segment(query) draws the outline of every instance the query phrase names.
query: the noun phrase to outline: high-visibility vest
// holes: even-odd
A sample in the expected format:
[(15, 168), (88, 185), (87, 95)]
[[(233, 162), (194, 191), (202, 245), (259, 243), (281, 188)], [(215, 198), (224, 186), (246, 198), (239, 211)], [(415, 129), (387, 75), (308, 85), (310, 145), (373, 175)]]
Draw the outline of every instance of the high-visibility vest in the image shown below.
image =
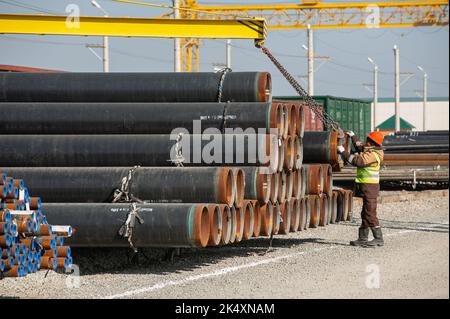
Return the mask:
[(357, 167), (357, 176), (355, 180), (356, 184), (357, 183), (378, 184), (380, 179), (379, 174), (381, 166), (381, 160), (379, 156), (376, 152), (373, 152), (377, 161), (377, 163), (371, 166), (362, 168)]

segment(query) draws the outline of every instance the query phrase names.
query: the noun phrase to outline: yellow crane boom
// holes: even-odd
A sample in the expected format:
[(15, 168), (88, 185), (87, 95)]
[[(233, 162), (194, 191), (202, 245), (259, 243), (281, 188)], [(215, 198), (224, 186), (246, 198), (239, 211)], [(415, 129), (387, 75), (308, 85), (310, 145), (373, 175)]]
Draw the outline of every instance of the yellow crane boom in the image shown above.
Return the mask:
[[(449, 16), (448, 9), (449, 1), (439, 0), (413, 1), (388, 1), (333, 3), (326, 3), (314, 0), (306, 0), (298, 4), (215, 5), (203, 5), (194, 0), (183, 0), (182, 8), (194, 9), (194, 11), (182, 11), (181, 16), (193, 18), (224, 20), (235, 19), (248, 16), (265, 18), (269, 30), (305, 29), (309, 26), (313, 29), (383, 28), (388, 27), (444, 26), (449, 24)], [(192, 71), (192, 58), (195, 62), (195, 70), (198, 71), (199, 57), (199, 40), (192, 39), (183, 39), (182, 56), (182, 71)]]
[[(309, 1), (308, 3), (290, 4), (233, 5), (202, 5), (194, 2), (190, 3), (197, 11), (198, 18), (214, 17), (208, 13), (214, 13), (215, 18), (229, 19), (232, 14), (239, 16), (245, 15), (265, 18), (270, 30), (304, 29), (309, 25), (313, 28), (319, 29), (385, 27), (443, 26), (449, 24), (448, 11), (448, 1), (438, 0), (431, 0), (427, 1), (393, 1), (383, 2), (379, 1), (369, 2), (325, 3), (318, 1)], [(221, 13), (226, 14), (222, 16), (216, 15)]]

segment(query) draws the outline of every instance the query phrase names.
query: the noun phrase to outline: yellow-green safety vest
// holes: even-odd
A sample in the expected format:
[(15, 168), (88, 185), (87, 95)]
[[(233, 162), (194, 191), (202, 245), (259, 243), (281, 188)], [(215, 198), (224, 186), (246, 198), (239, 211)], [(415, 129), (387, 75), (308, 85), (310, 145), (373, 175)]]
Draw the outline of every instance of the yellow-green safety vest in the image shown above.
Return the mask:
[(360, 183), (377, 184), (379, 183), (379, 174), (381, 166), (381, 161), (379, 155), (375, 152), (374, 151), (375, 158), (376, 156), (377, 163), (372, 166), (361, 168), (357, 167), (357, 176), (355, 180), (356, 183)]

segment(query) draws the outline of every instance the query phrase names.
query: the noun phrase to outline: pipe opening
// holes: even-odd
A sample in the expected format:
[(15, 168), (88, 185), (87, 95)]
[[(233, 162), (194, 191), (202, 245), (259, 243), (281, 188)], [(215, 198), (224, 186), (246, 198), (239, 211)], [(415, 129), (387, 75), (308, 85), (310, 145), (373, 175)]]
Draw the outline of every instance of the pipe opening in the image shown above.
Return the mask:
[(242, 169), (235, 169), (234, 171), (235, 175), (236, 195), (235, 202), (235, 206), (240, 209), (243, 205), (245, 193), (245, 177), (244, 173)]
[(291, 218), (290, 232), (297, 232), (299, 229), (301, 215), (300, 217), (300, 207), (299, 205), (300, 201), (294, 198), (290, 200)]
[(222, 234), (220, 243), (223, 245), (229, 244), (231, 235), (232, 227), (232, 217), (230, 207), (226, 205), (220, 205), (222, 217)]
[(263, 205), (260, 206), (261, 216), (261, 230), (260, 235), (264, 236), (268, 236), (272, 233), (273, 221), (273, 206), (269, 201), (267, 204)]
[(290, 115), (289, 108), (287, 104), (283, 104), (282, 106), (284, 117), (284, 127), (283, 131), (282, 136), (284, 139), (287, 138), (287, 137), (289, 133)]
[(237, 207), (236, 210), (236, 235), (235, 242), (241, 242), (243, 238), (245, 218), (245, 208), (243, 207)]
[(253, 234), (254, 220), (254, 212), (252, 203), (250, 201), (246, 201), (244, 205), (244, 223), (243, 240), (247, 240), (251, 238)]
[(258, 201), (252, 201), (253, 209), (253, 237), (256, 238), (260, 236), (261, 228), (261, 210), (260, 205)]
[(273, 173), (271, 179), (271, 183), (270, 200), (273, 204), (274, 203), (277, 201), (278, 194), (279, 180), (278, 173)]
[(279, 203), (283, 203), (286, 199), (287, 180), (286, 174), (283, 170), (282, 172), (278, 173), (279, 184), (278, 185), (278, 196), (277, 198)]
[(278, 202), (273, 205), (273, 209), (272, 213), (273, 217), (273, 222), (272, 233), (273, 235), (277, 235), (279, 233), (281, 220), (281, 208), (279, 203)]
[(222, 231), (222, 217), (220, 209), (218, 205), (208, 205), (208, 209), (210, 221), (210, 234), (208, 244), (210, 246), (217, 246), (220, 242)]
[(294, 104), (290, 104), (288, 107), (290, 116), (289, 127), (289, 135), (294, 136), (297, 134), (297, 112), (296, 108)]
[(294, 147), (295, 149), (294, 143), (294, 139), (290, 136), (288, 136), (286, 140), (283, 141), (285, 150), (284, 153), (284, 167), (288, 170), (292, 170), (294, 166), (294, 158), (295, 160), (294, 151)]

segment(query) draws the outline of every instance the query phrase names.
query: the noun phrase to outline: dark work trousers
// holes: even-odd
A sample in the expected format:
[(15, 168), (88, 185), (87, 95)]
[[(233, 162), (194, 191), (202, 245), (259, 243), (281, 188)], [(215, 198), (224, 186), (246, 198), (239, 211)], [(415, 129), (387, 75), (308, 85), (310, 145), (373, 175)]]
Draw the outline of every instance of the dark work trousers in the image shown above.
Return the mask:
[(363, 205), (361, 213), (361, 217), (362, 221), (361, 228), (375, 227), (379, 226), (379, 221), (377, 217), (377, 199), (379, 192), (379, 184), (364, 184), (356, 183), (355, 196), (362, 197), (363, 201)]

